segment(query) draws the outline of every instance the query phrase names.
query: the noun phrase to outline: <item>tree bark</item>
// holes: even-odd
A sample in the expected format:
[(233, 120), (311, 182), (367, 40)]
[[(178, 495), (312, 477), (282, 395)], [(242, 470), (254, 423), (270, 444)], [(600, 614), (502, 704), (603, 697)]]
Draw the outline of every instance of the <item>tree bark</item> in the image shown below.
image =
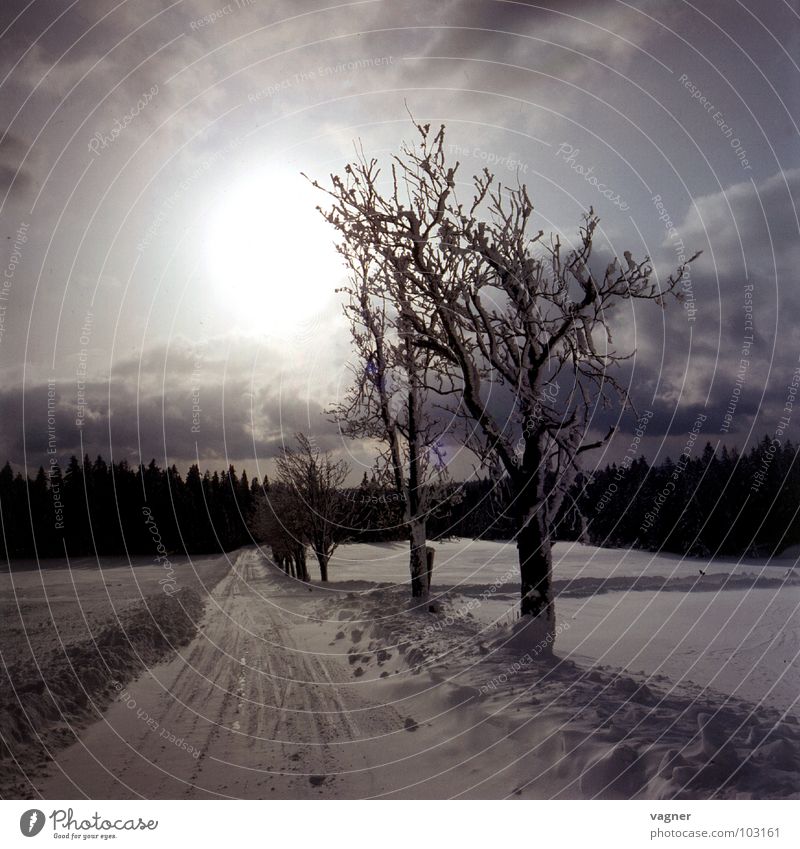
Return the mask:
[(432, 581), (432, 576), (434, 564), (435, 550), (432, 546), (426, 546), (426, 563), (427, 570), (426, 582), (427, 590), (429, 593)]
[(315, 552), (320, 568), (321, 582), (328, 582), (328, 570), (329, 556), (316, 550)]
[(295, 565), (297, 578), (306, 583), (310, 581), (310, 576), (308, 572), (306, 557), (305, 546), (298, 546), (295, 555)]
[(407, 409), (408, 481), (406, 495), (406, 518), (409, 528), (411, 589), (413, 598), (426, 598), (428, 594), (426, 545), (427, 539), (424, 486), (424, 442), (423, 431), (425, 420), (422, 404), (419, 368), (417, 357), (418, 353), (413, 343), (414, 329), (408, 318), (411, 308), (406, 299), (403, 285), (401, 281), (399, 332), (405, 343), (405, 367), (408, 378)]
[(520, 568), (521, 592), (520, 612), (522, 617), (529, 616), (539, 621), (534, 633), (536, 639), (547, 641), (542, 650), (551, 650), (555, 635), (555, 603), (553, 591), (551, 538), (544, 482), (545, 471), (540, 437), (533, 433), (526, 441), (522, 467), (516, 482), (514, 497), (518, 519), (518, 528), (516, 536)]
[(521, 587), (521, 615), (539, 618), (542, 628), (542, 635), (552, 641), (555, 636), (555, 609), (553, 591), (551, 542), (540, 510), (533, 508), (524, 519), (524, 523), (517, 534), (517, 543), (520, 567)]
[(418, 517), (412, 517), (410, 524), (410, 565), (412, 598), (425, 598), (428, 594), (427, 578), (426, 527), (425, 520)]

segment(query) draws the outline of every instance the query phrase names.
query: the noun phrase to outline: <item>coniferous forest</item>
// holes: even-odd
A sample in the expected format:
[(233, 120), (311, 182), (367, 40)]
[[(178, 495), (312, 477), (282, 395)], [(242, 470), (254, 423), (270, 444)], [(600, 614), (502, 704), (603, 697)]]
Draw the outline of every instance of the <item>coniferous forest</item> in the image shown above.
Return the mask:
[[(627, 465), (613, 465), (580, 480), (572, 493), (587, 525), (589, 540), (599, 546), (632, 547), (708, 557), (721, 555), (768, 557), (800, 542), (800, 466), (797, 461), (797, 446), (788, 441), (780, 446), (766, 436), (746, 453), (720, 446), (716, 453), (709, 443), (695, 457), (651, 465), (642, 457)], [(575, 537), (578, 529), (577, 508), (565, 510), (560, 538)]]
[[(153, 554), (153, 539), (146, 517), (152, 515), (165, 546), (171, 553), (201, 554), (225, 551), (263, 540), (257, 518), (259, 504), (278, 495), (282, 484), (252, 479), (234, 469), (202, 473), (196, 464), (183, 476), (175, 465), (163, 470), (154, 461), (135, 469), (124, 461), (112, 464), (84, 457), (83, 463), (73, 456), (63, 471), (56, 465), (48, 475), (42, 467), (33, 479), (15, 473), (8, 462), (0, 471), (3, 560), (102, 555)], [(790, 441), (780, 446), (766, 438), (745, 453), (722, 446), (715, 452), (710, 444), (693, 457), (651, 465), (644, 457), (579, 475), (563, 505), (553, 532), (559, 540), (577, 540), (604, 547), (630, 547), (698, 556), (768, 556), (800, 542), (800, 473), (796, 448)], [(507, 539), (513, 535), (509, 501), (502, 482), (480, 479), (448, 484), (427, 520), (430, 538), (459, 537)], [(405, 540), (401, 502), (395, 494), (384, 491), (365, 478), (360, 486), (343, 491), (343, 499), (352, 505), (352, 527), (345, 536), (352, 541)]]
[(204, 474), (194, 464), (183, 477), (174, 465), (166, 469), (160, 469), (154, 461), (133, 470), (125, 461), (109, 465), (100, 456), (93, 462), (87, 455), (82, 463), (73, 455), (63, 472), (57, 465), (49, 475), (41, 467), (33, 480), (14, 473), (8, 463), (0, 472), (0, 505), (2, 509), (4, 556), (11, 559), (38, 557), (63, 557), (66, 551), (70, 557), (96, 555), (153, 554), (155, 544), (145, 517), (152, 515), (164, 545), (170, 552), (194, 554), (227, 551), (249, 542), (245, 517), (249, 516), (257, 481), (249, 482), (245, 472), (239, 478), (234, 469)]

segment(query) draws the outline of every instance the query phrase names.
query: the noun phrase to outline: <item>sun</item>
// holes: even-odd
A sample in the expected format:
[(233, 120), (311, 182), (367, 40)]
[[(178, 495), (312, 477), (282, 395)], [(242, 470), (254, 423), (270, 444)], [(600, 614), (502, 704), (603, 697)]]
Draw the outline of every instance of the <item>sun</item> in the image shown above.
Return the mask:
[(266, 170), (246, 177), (220, 195), (210, 216), (206, 238), (207, 270), (213, 286), (228, 313), (243, 328), (285, 338), (328, 306), (335, 289), (346, 275), (342, 260), (335, 248), (336, 230), (326, 223), (315, 207), (326, 199), (322, 192), (313, 188), (303, 176)]

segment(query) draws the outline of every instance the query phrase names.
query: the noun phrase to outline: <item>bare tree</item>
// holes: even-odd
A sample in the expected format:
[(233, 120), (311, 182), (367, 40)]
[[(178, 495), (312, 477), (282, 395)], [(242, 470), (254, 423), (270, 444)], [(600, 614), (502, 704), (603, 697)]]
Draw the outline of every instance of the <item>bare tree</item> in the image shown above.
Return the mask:
[(383, 445), (378, 462), (379, 480), (392, 486), (404, 504), (404, 519), (409, 529), (411, 589), (413, 597), (426, 597), (429, 589), (427, 541), (427, 518), (438, 499), (438, 485), (446, 476), (445, 448), (442, 443), (443, 422), (433, 414), (430, 400), (432, 381), (439, 395), (444, 389), (437, 353), (415, 343), (417, 333), (407, 319), (410, 310), (401, 280), (394, 286), (388, 285), (380, 268), (370, 261), (366, 243), (357, 241), (343, 243), (339, 248), (352, 272), (350, 283), (342, 289), (349, 297), (344, 309), (350, 323), (355, 359), (352, 383), (343, 402), (331, 411), (346, 436), (373, 439)]
[[(444, 126), (432, 134), (429, 125), (415, 125), (420, 137), (417, 146), (403, 146), (384, 182), (377, 161), (359, 153), (342, 176), (332, 176), (333, 207), (326, 215), (352, 252), (368, 258), (366, 272), (381, 280), (388, 300), (402, 317), (413, 346), (433, 353), (451, 385), (460, 387), (458, 413), (466, 417), (465, 441), (484, 464), (506, 480), (511, 492), (521, 576), (521, 613), (538, 619), (534, 633), (554, 639), (555, 616), (552, 580), (551, 524), (579, 466), (580, 454), (602, 445), (613, 433), (613, 428), (595, 440), (589, 435), (593, 415), (600, 406), (629, 405), (626, 391), (613, 372), (627, 356), (614, 350), (610, 324), (614, 307), (629, 300), (651, 300), (663, 306), (667, 294), (681, 297), (675, 288), (685, 272), (684, 264), (659, 287), (648, 258), (638, 263), (626, 250), (622, 264), (614, 258), (598, 276), (590, 267), (598, 218), (588, 209), (573, 247), (565, 249), (556, 234), (545, 240), (543, 231), (530, 232), (534, 209), (525, 186), (501, 187), (487, 169), (474, 178), (469, 204), (459, 202), (455, 190), (458, 164), (448, 165), (444, 151)], [(513, 414), (498, 413), (498, 387), (513, 398)]]
[(307, 539), (319, 563), (322, 582), (328, 581), (328, 566), (330, 558), (338, 546), (350, 533), (350, 509), (342, 488), (351, 470), (344, 460), (334, 461), (328, 452), (322, 452), (304, 434), (296, 434), (297, 450), (286, 448), (276, 462), (279, 480), (285, 485), (292, 498), (292, 511), (301, 518), (300, 533)]

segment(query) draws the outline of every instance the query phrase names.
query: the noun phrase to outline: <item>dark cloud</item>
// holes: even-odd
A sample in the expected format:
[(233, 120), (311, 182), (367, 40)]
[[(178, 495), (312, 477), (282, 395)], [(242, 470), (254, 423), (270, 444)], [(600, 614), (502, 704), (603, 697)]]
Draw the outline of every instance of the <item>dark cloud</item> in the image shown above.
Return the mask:
[[(213, 8), (203, 0), (188, 0), (170, 9), (158, 0), (82, 0), (47, 30), (67, 5), (8, 0), (0, 5), (0, 62), (3, 74), (24, 55), (1, 92), (10, 117), (21, 108), (0, 151), (0, 192), (41, 190), (33, 226), (44, 238), (30, 242), (14, 283), (2, 351), (7, 382), (0, 399), (5, 423), (2, 450), (19, 463), (26, 435), (30, 457), (47, 450), (41, 416), (47, 387), (15, 385), (20, 362), (41, 381), (57, 348), (60, 452), (81, 450), (74, 421), (74, 333), (70, 322), (97, 285), (94, 376), (102, 355), (145, 348), (142, 357), (113, 363), (110, 385), (97, 379), (86, 388), (89, 411), (83, 431), (88, 450), (130, 457), (191, 459), (197, 447), (212, 466), (228, 457), (272, 456), (295, 429), (317, 433), (326, 445), (347, 451), (320, 412), (327, 400), (323, 378), (309, 388), (293, 351), (270, 350), (263, 372), (251, 376), (248, 352), (207, 356), (201, 374), (201, 431), (191, 432), (192, 345), (175, 342), (175, 333), (188, 334), (204, 309), (230, 340), (238, 333), (231, 318), (214, 317), (220, 285), (202, 269), (173, 324), (171, 296), (195, 260), (179, 239), (219, 186), (234, 186), (266, 161), (280, 169), (325, 175), (350, 159), (355, 136), (384, 161), (411, 132), (405, 104), (422, 120), (447, 121), (449, 142), (459, 145), (463, 182), (484, 166), (487, 153), (523, 164), (544, 230), (573, 228), (584, 206), (597, 201), (607, 244), (598, 247), (599, 265), (628, 248), (655, 256), (660, 276), (675, 266), (675, 253), (634, 170), (664, 196), (688, 251), (705, 250), (691, 272), (698, 317), (692, 324), (681, 305), (620, 307), (613, 323), (618, 347), (637, 354), (616, 375), (640, 409), (655, 410), (649, 433), (678, 439), (703, 410), (709, 411), (708, 434), (716, 433), (736, 386), (743, 332), (744, 284), (755, 286), (754, 348), (730, 431), (731, 442), (773, 427), (800, 344), (797, 229), (798, 175), (775, 164), (779, 154), (797, 166), (796, 136), (785, 112), (798, 104), (782, 45), (796, 28), (787, 7), (756, 10), (778, 41), (743, 8), (713, 0), (691, 6), (659, 3), (502, 2), (498, 0), (405, 0), (323, 9), (293, 2), (259, 2), (208, 25), (192, 26)], [(634, 221), (605, 202), (553, 152), (564, 139), (581, 148), (580, 160), (629, 201)], [(677, 81), (686, 72), (736, 127), (754, 162), (746, 174), (716, 124)], [(346, 359), (346, 331), (325, 323), (301, 346), (308, 364), (313, 348), (332, 382)], [(73, 196), (93, 132), (108, 133), (154, 82), (160, 93), (98, 158)], [(167, 219), (131, 277), (136, 245), (160, 214)], [(614, 410), (598, 410), (593, 426), (599, 434), (619, 417)], [(491, 399), (501, 417), (513, 407), (498, 394)], [(45, 244), (49, 246), (44, 274), (34, 287)], [(63, 103), (71, 89), (104, 54), (109, 53)], [(635, 418), (625, 415), (619, 424), (624, 439)], [(22, 329), (40, 328), (29, 347)], [(20, 171), (19, 166), (34, 137), (38, 139)], [(157, 284), (165, 298), (150, 303)], [(769, 79), (756, 72), (747, 51)]]
[[(772, 434), (781, 416), (800, 350), (800, 330), (795, 319), (800, 313), (800, 291), (796, 284), (800, 258), (794, 214), (794, 202), (800, 195), (800, 169), (792, 169), (756, 182), (742, 181), (719, 193), (698, 197), (677, 228), (688, 249), (705, 251), (691, 269), (691, 290), (698, 311), (692, 323), (681, 305), (671, 301), (663, 312), (646, 303), (627, 316), (627, 335), (638, 352), (617, 376), (628, 388), (638, 408), (651, 410), (655, 413), (648, 426), (648, 436), (678, 436), (689, 431), (700, 414), (708, 416), (702, 431), (707, 439), (742, 445), (767, 433)], [(665, 243), (664, 263), (660, 265), (662, 273), (675, 258), (671, 243)], [(603, 411), (594, 424), (599, 429), (614, 422), (614, 415)], [(626, 416), (619, 424), (622, 436), (631, 431), (635, 418)], [(630, 319), (635, 317), (635, 334), (630, 332)], [(752, 325), (746, 321), (751, 309)]]
[(312, 435), (322, 450), (341, 447), (337, 432), (322, 413), (321, 405), (292, 396), (283, 399), (275, 386), (268, 386), (252, 395), (246, 381), (233, 379), (224, 385), (200, 379), (160, 394), (140, 393), (130, 381), (115, 380), (111, 384), (92, 382), (86, 384), (84, 397), (80, 399), (75, 381), (60, 381), (54, 384), (55, 398), (48, 409), (48, 384), (25, 388), (7, 388), (0, 392), (0, 416), (6, 424), (0, 437), (0, 456), (22, 466), (26, 457), (29, 469), (45, 463), (51, 449), (61, 462), (82, 452), (137, 464), (155, 457), (159, 463), (176, 463), (182, 467), (200, 458), (201, 467), (220, 468), (231, 462), (253, 465), (274, 459), (299, 431)]

